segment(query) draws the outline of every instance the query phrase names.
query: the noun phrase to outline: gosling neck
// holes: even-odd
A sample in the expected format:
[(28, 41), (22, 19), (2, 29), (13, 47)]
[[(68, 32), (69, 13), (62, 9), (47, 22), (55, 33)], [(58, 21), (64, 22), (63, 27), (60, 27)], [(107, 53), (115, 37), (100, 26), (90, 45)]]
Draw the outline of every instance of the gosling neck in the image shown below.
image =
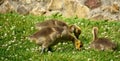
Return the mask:
[(97, 34), (97, 30), (93, 30), (93, 40), (97, 40), (98, 39)]

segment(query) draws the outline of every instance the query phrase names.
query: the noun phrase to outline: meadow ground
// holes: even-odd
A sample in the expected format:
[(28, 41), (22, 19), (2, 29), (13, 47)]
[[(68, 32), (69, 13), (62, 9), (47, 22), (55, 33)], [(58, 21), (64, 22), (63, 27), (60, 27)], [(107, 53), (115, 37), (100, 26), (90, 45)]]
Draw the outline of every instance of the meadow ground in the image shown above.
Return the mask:
[[(34, 16), (30, 15), (24, 16), (13, 13), (14, 14), (7, 13), (9, 14), (0, 14), (0, 61), (120, 61), (120, 26), (120, 22), (114, 21), (103, 21), (105, 20), (97, 21), (92, 21), (87, 19), (71, 18), (64, 18), (59, 15), (56, 16), (54, 15), (48, 17), (42, 16)], [(28, 36), (32, 34), (36, 31), (34, 27), (34, 24), (38, 22), (41, 22), (46, 19), (50, 19), (53, 18), (63, 20), (67, 23), (70, 24), (75, 24), (79, 26), (82, 30), (82, 32), (79, 38), (84, 44), (84, 46), (82, 50), (80, 51), (75, 50), (75, 49), (71, 42), (61, 44), (61, 43), (53, 47), (54, 52), (50, 53), (46, 53), (41, 55), (39, 50), (40, 48), (35, 43), (31, 42), (27, 39), (27, 35)], [(97, 26), (99, 29), (99, 37), (107, 37), (111, 39), (111, 41), (112, 41), (118, 44), (117, 50), (112, 52), (110, 51), (103, 51), (89, 50), (87, 49), (89, 45), (89, 44), (92, 40), (92, 35), (91, 31), (93, 26)]]

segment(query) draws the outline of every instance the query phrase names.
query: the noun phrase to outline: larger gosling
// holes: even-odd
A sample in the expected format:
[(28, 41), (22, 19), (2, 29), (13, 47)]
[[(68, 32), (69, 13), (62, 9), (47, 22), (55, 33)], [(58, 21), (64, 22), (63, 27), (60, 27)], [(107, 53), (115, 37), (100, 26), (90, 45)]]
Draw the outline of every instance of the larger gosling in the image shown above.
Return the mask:
[(90, 49), (91, 48), (99, 50), (112, 50), (112, 51), (116, 48), (116, 44), (110, 41), (109, 39), (105, 38), (98, 38), (97, 36), (98, 32), (98, 28), (97, 27), (93, 27), (92, 34), (93, 32), (93, 40), (90, 45)]
[(39, 30), (43, 28), (48, 27), (48, 26), (51, 27), (57, 26), (62, 27), (69, 29), (70, 32), (73, 33), (75, 33), (73, 34), (77, 37), (75, 38), (79, 38), (80, 33), (81, 35), (81, 30), (78, 26), (74, 25), (72, 25), (68, 26), (65, 22), (58, 20), (54, 19), (50, 19), (48, 20), (44, 20), (46, 21), (35, 24), (35, 28)]
[[(46, 50), (44, 49), (49, 49), (47, 50), (51, 51), (51, 46), (53, 46), (57, 44), (59, 42), (64, 42), (66, 41), (58, 40), (57, 39), (64, 37), (70, 38), (68, 39), (73, 42), (74, 45), (75, 43), (75, 48), (80, 50), (80, 49), (82, 46), (82, 42), (80, 41), (69, 32), (69, 30), (62, 27), (46, 27), (44, 28), (43, 28), (29, 37), (31, 39), (29, 40), (36, 41), (34, 42), (42, 47), (41, 52), (42, 53)], [(77, 45), (78, 44), (80, 45)]]
[(65, 22), (54, 19), (51, 19), (47, 20), (43, 21), (45, 22), (40, 22), (35, 24), (35, 28), (39, 30), (41, 29), (49, 26), (49, 27), (58, 26), (64, 27), (68, 27), (68, 26)]

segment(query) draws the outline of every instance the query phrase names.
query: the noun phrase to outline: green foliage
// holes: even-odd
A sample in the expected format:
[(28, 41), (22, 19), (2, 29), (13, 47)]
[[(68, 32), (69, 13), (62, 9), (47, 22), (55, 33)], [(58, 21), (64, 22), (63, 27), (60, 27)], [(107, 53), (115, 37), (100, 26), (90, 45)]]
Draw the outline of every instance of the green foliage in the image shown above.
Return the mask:
[[(92, 40), (92, 36), (91, 31), (93, 26), (97, 26), (99, 29), (99, 36), (102, 37), (107, 37), (111, 39), (114, 42), (118, 44), (119, 47), (120, 45), (120, 22), (110, 21), (103, 21), (105, 20), (97, 21), (92, 21), (87, 19), (71, 18), (65, 18), (60, 15), (58, 15), (56, 14), (48, 17), (42, 16), (31, 16), (33, 15), (24, 16), (13, 13), (14, 14), (7, 13), (9, 14), (0, 14), (0, 61), (120, 61), (120, 48), (118, 47), (116, 51), (112, 52), (108, 51), (103, 51), (87, 50), (89, 44)], [(83, 50), (79, 51), (75, 50), (75, 49), (71, 42), (61, 44), (61, 43), (53, 47), (54, 51), (55, 52), (49, 53), (51, 52), (40, 55), (40, 50), (39, 46), (38, 46), (34, 43), (30, 42), (26, 37), (32, 34), (36, 31), (34, 27), (34, 24), (38, 22), (41, 22), (47, 19), (51, 19), (52, 18), (62, 20), (69, 24), (75, 24), (81, 28), (82, 30), (82, 32), (79, 38), (84, 44)]]

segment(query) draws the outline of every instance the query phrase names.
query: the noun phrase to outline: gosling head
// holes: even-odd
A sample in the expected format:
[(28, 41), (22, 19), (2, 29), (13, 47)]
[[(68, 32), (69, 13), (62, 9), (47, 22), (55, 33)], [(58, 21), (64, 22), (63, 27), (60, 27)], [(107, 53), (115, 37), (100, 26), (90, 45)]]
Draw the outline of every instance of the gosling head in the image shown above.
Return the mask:
[(75, 25), (71, 25), (70, 27), (70, 31), (73, 32), (77, 39), (78, 38), (79, 38), (80, 33), (81, 35), (81, 31), (80, 27), (79, 27)]
[(83, 44), (80, 40), (76, 40), (75, 42), (75, 46), (77, 50), (81, 50), (82, 46), (83, 48)]
[(93, 27), (92, 33), (95, 34), (93, 33), (98, 33), (98, 27)]

